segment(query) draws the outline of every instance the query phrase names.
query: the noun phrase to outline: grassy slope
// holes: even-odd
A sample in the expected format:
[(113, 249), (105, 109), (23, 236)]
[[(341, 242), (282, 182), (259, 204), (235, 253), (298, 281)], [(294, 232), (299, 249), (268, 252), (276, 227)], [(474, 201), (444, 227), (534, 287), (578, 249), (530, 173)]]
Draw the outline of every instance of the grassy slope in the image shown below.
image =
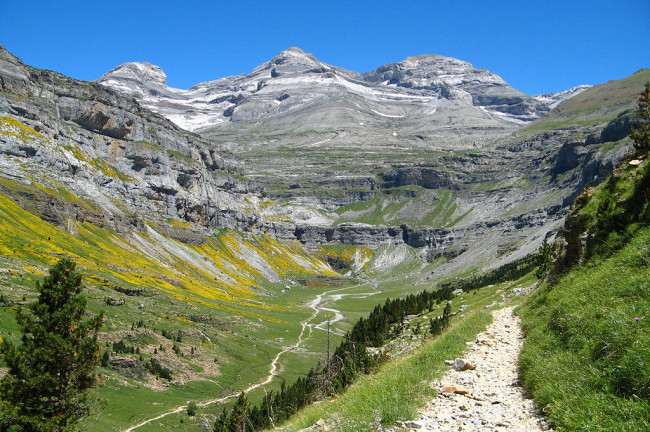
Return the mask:
[[(0, 292), (12, 305), (26, 304), (35, 298), (34, 284), (60, 256), (67, 255), (76, 261), (88, 288), (89, 308), (94, 313), (104, 310), (108, 316), (101, 339), (107, 344), (121, 340), (134, 347), (140, 347), (144, 361), (156, 357), (174, 372), (172, 382), (130, 375), (134, 370), (112, 367), (100, 369), (106, 383), (98, 392), (108, 403), (89, 430), (118, 430), (193, 400), (201, 402), (234, 392), (266, 377), (269, 371), (269, 362), (280, 350), (295, 343), (301, 328), (300, 324), (314, 312), (304, 305), (319, 295), (336, 289), (336, 296), (324, 297), (322, 306), (340, 310), (346, 318), (332, 326), (335, 331), (344, 332), (361, 316), (386, 299), (431, 287), (431, 283), (417, 286), (423, 262), (411, 248), (382, 247), (382, 254), (397, 261), (388, 262), (368, 249), (342, 245), (323, 249), (315, 255), (297, 243), (280, 243), (266, 236), (254, 236), (228, 231), (219, 232), (200, 245), (185, 244), (159, 235), (153, 231), (124, 236), (88, 223), (69, 222), (66, 231), (55, 227), (21, 208), (6, 196), (0, 195)], [(314, 366), (324, 350), (325, 332), (311, 329), (299, 350), (286, 353), (280, 359), (280, 376), (290, 383)], [(13, 307), (0, 305), (0, 337), (16, 338), (17, 334)], [(365, 279), (337, 274), (324, 264), (326, 254), (357, 270), (365, 268)], [(155, 430), (160, 427), (176, 427), (186, 415), (171, 416), (141, 430)], [(178, 355), (172, 351), (173, 341), (162, 336), (162, 330), (182, 334), (182, 342), (177, 342), (184, 355)], [(4, 188), (28, 194), (33, 187), (43, 193), (43, 188), (15, 184), (2, 179)], [(213, 405), (201, 410), (201, 414), (213, 415), (222, 409)], [(322, 311), (310, 322), (317, 323), (326, 321), (328, 314)], [(106, 297), (126, 302), (119, 306), (107, 306)], [(113, 354), (112, 359), (126, 358), (137, 359), (137, 355)], [(139, 295), (129, 296), (118, 290), (140, 290)], [(143, 320), (145, 327), (132, 329), (132, 324)], [(274, 379), (269, 388), (279, 387), (280, 379)], [(264, 393), (260, 390), (250, 396), (254, 400)], [(184, 423), (193, 431), (201, 428)], [(201, 332), (213, 341), (209, 344)]]
[[(10, 304), (25, 304), (35, 298), (34, 283), (44, 275), (48, 266), (64, 255), (72, 257), (77, 263), (88, 289), (89, 309), (93, 312), (106, 311), (107, 317), (102, 338), (106, 343), (124, 340), (131, 346), (140, 346), (144, 360), (155, 356), (174, 371), (174, 379), (169, 388), (163, 380), (132, 378), (125, 369), (103, 368), (106, 384), (99, 393), (109, 401), (93, 430), (121, 428), (173, 406), (183, 405), (188, 399), (207, 400), (265, 378), (269, 370), (269, 360), (285, 346), (293, 343), (300, 332), (299, 323), (311, 315), (312, 310), (301, 304), (329, 287), (310, 282), (325, 277), (333, 278), (343, 285), (351, 283), (349, 279), (340, 277), (319, 259), (296, 243), (284, 244), (265, 236), (250, 236), (232, 232), (222, 232), (201, 245), (184, 244), (149, 231), (128, 238), (87, 223), (71, 223), (74, 235), (53, 226), (17, 206), (12, 200), (0, 194), (0, 292)], [(13, 308), (0, 304), (0, 337), (16, 338), (17, 333)], [(315, 361), (309, 352), (304, 358), (287, 358), (280, 364), (286, 369), (308, 370)], [(163, 330), (182, 334), (183, 340), (178, 345), (185, 354), (177, 355), (171, 350), (173, 342), (161, 335)], [(287, 292), (282, 291), (294, 279), (305, 281), (307, 285), (295, 285)], [(126, 302), (119, 306), (110, 306), (105, 303), (106, 297)], [(140, 290), (140, 295), (130, 296), (117, 290)], [(147, 327), (132, 329), (132, 324), (141, 320)], [(322, 338), (321, 333), (314, 333), (312, 345)], [(162, 345), (166, 350), (156, 355), (152, 351)], [(138, 356), (113, 354), (113, 358)], [(277, 274), (277, 279), (270, 280), (268, 274)], [(209, 344), (201, 332), (214, 342)]]
[[(618, 169), (614, 178), (586, 195), (570, 216), (575, 233), (589, 232), (590, 244), (581, 256), (582, 264), (562, 276), (556, 283), (544, 285), (535, 293), (521, 310), (527, 337), (521, 359), (521, 372), (524, 383), (558, 430), (584, 430), (633, 431), (650, 429), (650, 235), (647, 194), (648, 161), (637, 169), (625, 165)], [(645, 203), (637, 193), (643, 189), (646, 194)], [(614, 221), (626, 221), (626, 225), (615, 227)], [(627, 221), (630, 213), (638, 215)]]
[(520, 362), (524, 383), (558, 430), (584, 430), (637, 431), (650, 429), (650, 250), (650, 229), (645, 228), (625, 248), (610, 258), (593, 260), (590, 264), (565, 276), (554, 286), (545, 286), (537, 291), (521, 311), (527, 338)]
[(285, 426), (281, 430), (294, 431), (312, 425), (321, 418), (328, 418), (338, 424), (335, 430), (348, 431), (367, 431), (376, 430), (376, 424), (390, 425), (399, 420), (406, 420), (414, 417), (417, 408), (425, 403), (427, 397), (435, 396), (436, 390), (430, 385), (432, 380), (441, 376), (445, 360), (460, 355), (466, 348), (466, 342), (473, 340), (476, 334), (485, 328), (490, 321), (490, 315), (486, 312), (477, 312), (460, 321), (438, 338), (410, 355), (388, 364), (377, 374), (362, 377), (357, 383), (339, 398), (305, 409)]
[(414, 319), (409, 325), (409, 330), (398, 339), (387, 344), (390, 350), (397, 351), (413, 342), (412, 329), (418, 324), (423, 332), (415, 338), (418, 347), (404, 355), (398, 356), (380, 368), (376, 374), (362, 377), (340, 396), (306, 408), (276, 430), (285, 432), (296, 431), (314, 424), (318, 419), (323, 419), (338, 431), (377, 431), (379, 426), (389, 426), (400, 420), (412, 419), (417, 411), (429, 397), (435, 396), (436, 391), (431, 382), (440, 377), (447, 368), (443, 361), (459, 357), (467, 349), (466, 342), (470, 341), (490, 323), (492, 317), (487, 309), (496, 305), (495, 300), (510, 296), (511, 289), (528, 286), (536, 280), (531, 274), (515, 282), (490, 286), (460, 296), (452, 302), (452, 312), (456, 312), (461, 304), (468, 305), (463, 313), (453, 318), (450, 328), (438, 337), (432, 338), (427, 336), (429, 317), (441, 315), (442, 303), (438, 309)]
[(417, 227), (422, 226), (447, 227), (457, 224), (464, 215), (458, 213), (458, 206), (453, 192), (445, 189), (433, 190), (427, 190), (419, 186), (406, 186), (382, 190), (377, 193), (375, 197), (368, 201), (359, 201), (340, 207), (334, 211), (339, 217), (336, 221), (337, 225), (342, 223), (351, 222), (363, 223), (378, 226), (397, 226), (404, 224)]
[(537, 133), (566, 128), (604, 123), (613, 119), (622, 111), (635, 108), (637, 98), (645, 83), (650, 80), (650, 69), (643, 69), (621, 80), (613, 80), (603, 84), (595, 86), (569, 99), (554, 109), (547, 115), (516, 133), (519, 136), (526, 136)]

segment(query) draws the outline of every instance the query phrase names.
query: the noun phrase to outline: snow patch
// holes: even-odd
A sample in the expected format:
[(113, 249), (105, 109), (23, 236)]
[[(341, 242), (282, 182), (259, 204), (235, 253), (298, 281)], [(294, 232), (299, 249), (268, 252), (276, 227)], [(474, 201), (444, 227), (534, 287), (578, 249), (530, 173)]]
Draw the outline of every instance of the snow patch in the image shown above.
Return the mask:
[(391, 118), (402, 118), (407, 117), (404, 115), (395, 115), (382, 113), (373, 109), (371, 109), (372, 112), (381, 116)]

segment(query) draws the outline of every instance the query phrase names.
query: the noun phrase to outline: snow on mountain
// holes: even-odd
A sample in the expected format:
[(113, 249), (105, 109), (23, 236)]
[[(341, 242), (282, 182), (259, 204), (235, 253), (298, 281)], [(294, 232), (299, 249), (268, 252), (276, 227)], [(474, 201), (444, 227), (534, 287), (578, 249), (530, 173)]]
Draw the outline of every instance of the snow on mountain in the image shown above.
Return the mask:
[(591, 85), (580, 85), (567, 90), (562, 91), (558, 92), (539, 95), (534, 96), (535, 99), (539, 101), (548, 105), (552, 109), (572, 97), (592, 87)]
[(181, 91), (167, 87), (167, 77), (164, 71), (160, 67), (144, 62), (129, 62), (121, 65), (110, 71), (97, 80), (100, 84), (106, 85), (124, 93), (128, 94), (137, 98), (143, 98), (148, 95), (153, 96), (158, 96), (164, 93), (175, 93)]
[(410, 57), (402, 62), (384, 65), (374, 71), (362, 74), (326, 64), (298, 48), (291, 47), (249, 73), (200, 83), (187, 90), (172, 89), (166, 85), (166, 75), (159, 67), (146, 63), (126, 63), (103, 75), (97, 82), (135, 97), (146, 107), (165, 116), (181, 127), (193, 131), (203, 130), (234, 121), (265, 118), (306, 107), (320, 100), (342, 97), (360, 97), (365, 100), (361, 105), (378, 103), (391, 105), (398, 101), (412, 102), (416, 109), (435, 100), (450, 100), (476, 110), (479, 115), (490, 117), (498, 122), (514, 124), (528, 123), (549, 110), (546, 99), (533, 98), (511, 87), (500, 77), (484, 69), (476, 69), (469, 63), (457, 59), (436, 55)]

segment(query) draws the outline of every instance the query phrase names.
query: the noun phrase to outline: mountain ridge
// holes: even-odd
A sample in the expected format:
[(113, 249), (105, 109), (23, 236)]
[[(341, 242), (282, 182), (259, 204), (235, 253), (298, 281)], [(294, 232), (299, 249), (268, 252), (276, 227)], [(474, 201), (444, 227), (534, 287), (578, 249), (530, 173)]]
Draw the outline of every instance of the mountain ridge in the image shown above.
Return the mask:
[[(439, 55), (412, 56), (399, 63), (390, 63), (367, 73), (358, 73), (324, 63), (299, 48), (293, 47), (281, 52), (270, 60), (255, 68), (249, 73), (199, 83), (186, 90), (174, 89), (160, 86), (160, 79), (153, 79), (149, 87), (146, 80), (133, 83), (132, 77), (126, 77), (119, 74), (121, 68), (139, 63), (129, 63), (119, 66), (100, 77), (96, 82), (115, 87), (128, 94), (138, 97), (150, 108), (165, 114), (182, 127), (192, 130), (197, 130), (232, 119), (232, 115), (241, 101), (226, 98), (225, 91), (251, 97), (274, 79), (289, 75), (293, 76), (294, 84), (300, 84), (298, 77), (301, 73), (303, 81), (308, 80), (313, 84), (339, 85), (350, 91), (360, 93), (368, 97), (386, 96), (418, 99), (434, 97), (461, 100), (480, 107), (498, 116), (503, 121), (526, 122), (538, 117), (547, 110), (543, 103), (508, 86), (502, 78), (483, 69), (475, 69), (470, 63)], [(172, 111), (162, 103), (186, 105), (201, 111), (201, 120), (199, 113), (190, 113), (188, 109)], [(278, 92), (276, 98), (284, 95)], [(272, 109), (268, 114), (273, 115)]]

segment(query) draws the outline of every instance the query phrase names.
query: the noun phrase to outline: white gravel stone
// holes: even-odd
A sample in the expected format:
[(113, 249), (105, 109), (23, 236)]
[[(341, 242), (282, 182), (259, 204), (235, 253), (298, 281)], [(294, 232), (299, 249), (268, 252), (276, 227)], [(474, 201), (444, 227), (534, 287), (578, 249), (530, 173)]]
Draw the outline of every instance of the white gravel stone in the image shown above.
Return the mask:
[[(550, 430), (544, 419), (535, 411), (534, 402), (525, 398), (523, 390), (519, 385), (517, 370), (517, 360), (524, 340), (520, 327), (520, 319), (513, 314), (513, 306), (492, 312), (494, 320), (485, 332), (476, 337), (477, 343), (470, 346), (463, 359), (477, 365), (475, 370), (456, 371), (452, 366), (439, 383), (439, 396), (431, 400), (418, 414), (419, 422), (410, 422), (412, 431), (482, 431), (486, 430), (539, 432), (545, 430)], [(465, 386), (470, 392), (466, 395), (442, 393), (442, 382)]]

